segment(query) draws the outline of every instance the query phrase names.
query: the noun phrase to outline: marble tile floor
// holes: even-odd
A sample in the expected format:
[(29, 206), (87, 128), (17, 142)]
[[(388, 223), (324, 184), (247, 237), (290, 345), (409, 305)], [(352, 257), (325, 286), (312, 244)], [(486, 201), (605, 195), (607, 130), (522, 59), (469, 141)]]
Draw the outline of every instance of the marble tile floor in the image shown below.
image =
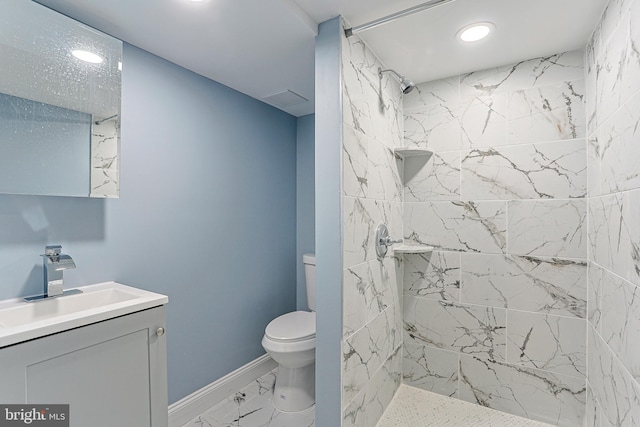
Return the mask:
[(274, 408), (271, 398), (275, 380), (275, 369), (247, 385), (239, 391), (231, 395), (202, 414), (188, 422), (182, 427), (312, 427), (315, 423), (315, 405), (300, 413), (283, 413)]
[(548, 424), (531, 420), (445, 396), (402, 384), (378, 423), (377, 427), (507, 427), (552, 427)]
[[(551, 427), (547, 424), (530, 420), (409, 386), (402, 384), (398, 390), (376, 427), (529, 427)], [(301, 413), (285, 413), (277, 411), (273, 406), (271, 399), (275, 378), (275, 370), (257, 379), (187, 423), (182, 427), (313, 427), (315, 423), (315, 406)]]

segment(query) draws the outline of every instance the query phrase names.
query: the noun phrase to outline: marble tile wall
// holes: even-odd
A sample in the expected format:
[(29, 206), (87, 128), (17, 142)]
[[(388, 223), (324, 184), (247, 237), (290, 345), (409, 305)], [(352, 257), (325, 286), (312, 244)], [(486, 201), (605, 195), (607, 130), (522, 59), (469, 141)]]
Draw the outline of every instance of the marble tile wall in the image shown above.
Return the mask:
[(91, 189), (90, 196), (100, 198), (109, 198), (118, 197), (119, 191), (119, 137), (118, 120), (108, 120), (97, 124), (93, 122), (91, 132), (91, 172), (90, 181)]
[(589, 282), (587, 315), (588, 369), (587, 427), (599, 427), (640, 425), (640, 364), (637, 359), (640, 348), (640, 248), (640, 225), (637, 218), (640, 211), (640, 168), (637, 161), (640, 155), (640, 37), (640, 0), (611, 0), (593, 34), (586, 50), (587, 87), (588, 147)]
[(401, 381), (402, 310), (401, 305), (401, 259), (386, 256), (382, 261), (377, 258), (374, 246), (374, 235), (378, 224), (386, 223), (392, 237), (402, 236), (402, 204), (403, 192), (401, 160), (396, 158), (392, 148), (402, 146), (402, 94), (396, 81), (389, 76), (378, 77), (378, 68), (383, 66), (368, 47), (356, 35), (342, 40), (343, 114), (343, 292), (343, 335), (342, 396), (343, 426), (374, 427), (394, 395)]
[(430, 157), (408, 159), (404, 166), (403, 239), (436, 247), (434, 253), (405, 255), (403, 263), (403, 381), (410, 385), (559, 426), (581, 426), (585, 418), (587, 401), (587, 317), (598, 314), (588, 306), (588, 214), (593, 208), (588, 203), (586, 84), (583, 51), (568, 52), (418, 85), (404, 100), (404, 145), (424, 147), (434, 151)]

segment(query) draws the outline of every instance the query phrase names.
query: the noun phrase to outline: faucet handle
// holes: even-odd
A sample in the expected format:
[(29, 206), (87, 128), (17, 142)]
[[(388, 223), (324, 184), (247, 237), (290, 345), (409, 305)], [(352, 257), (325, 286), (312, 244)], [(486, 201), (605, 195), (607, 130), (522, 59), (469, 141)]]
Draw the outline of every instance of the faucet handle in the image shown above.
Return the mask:
[(399, 239), (395, 240), (393, 239), (389, 236), (387, 236), (385, 242), (384, 242), (387, 246), (398, 243), (403, 243), (403, 239)]
[(45, 246), (45, 256), (56, 256), (60, 255), (62, 250), (62, 246), (60, 245), (49, 245)]

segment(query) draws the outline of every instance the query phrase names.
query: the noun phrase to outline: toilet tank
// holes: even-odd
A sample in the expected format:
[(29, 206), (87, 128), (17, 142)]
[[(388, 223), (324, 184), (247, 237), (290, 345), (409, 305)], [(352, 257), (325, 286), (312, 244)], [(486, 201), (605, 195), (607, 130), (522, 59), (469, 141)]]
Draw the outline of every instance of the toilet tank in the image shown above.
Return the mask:
[(303, 259), (305, 275), (306, 284), (307, 298), (308, 305), (310, 310), (315, 311), (316, 309), (316, 263), (315, 254), (312, 253), (308, 254), (304, 254)]

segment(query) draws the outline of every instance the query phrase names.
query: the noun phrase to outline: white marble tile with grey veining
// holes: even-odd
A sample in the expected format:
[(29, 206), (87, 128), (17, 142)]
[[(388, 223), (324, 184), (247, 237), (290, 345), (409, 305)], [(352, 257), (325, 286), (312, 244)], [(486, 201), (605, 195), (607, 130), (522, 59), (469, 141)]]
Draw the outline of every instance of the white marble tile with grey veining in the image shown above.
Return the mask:
[(577, 258), (585, 258), (587, 254), (587, 224), (586, 220), (587, 208), (587, 202), (583, 200), (568, 200), (510, 201), (508, 205), (508, 252), (517, 255), (542, 256)]
[(585, 103), (587, 126), (587, 135), (590, 136), (596, 131), (597, 125), (597, 91), (597, 60), (595, 51), (600, 42), (599, 32), (601, 26), (597, 26), (585, 49), (585, 64), (586, 68), (585, 73)]
[(382, 312), (374, 319), (348, 338), (343, 341), (342, 366), (342, 384), (343, 388), (342, 397), (343, 408), (347, 407), (357, 394), (367, 386), (376, 373), (389, 357), (402, 345), (402, 313), (399, 300)]
[(464, 153), (461, 162), (461, 171), (462, 177), (461, 196), (463, 200), (500, 199), (577, 198), (585, 197), (587, 192), (587, 161), (585, 140), (579, 139), (560, 143), (544, 143), (470, 150)]
[(343, 267), (348, 268), (376, 258), (372, 232), (374, 231), (377, 224), (376, 217), (377, 206), (375, 201), (361, 198), (343, 197)]
[[(220, 424), (214, 422), (211, 426), (271, 426), (275, 427), (284, 424), (295, 422), (300, 422), (302, 426), (314, 425), (313, 421), (308, 416), (301, 416), (286, 420), (288, 414), (283, 413), (272, 407), (266, 399), (260, 399), (254, 398), (241, 401), (238, 395), (236, 395), (239, 405), (237, 411), (233, 411), (222, 416)], [(270, 393), (265, 390), (265, 394)]]
[(380, 200), (384, 200), (398, 202), (402, 202), (403, 190), (402, 167), (402, 161), (397, 158), (392, 149), (382, 144), (372, 140), (368, 145), (368, 157), (369, 161), (368, 168), (369, 190), (367, 197)]
[(584, 50), (586, 73), (590, 73), (595, 69), (596, 59), (600, 52), (602, 41), (601, 34), (602, 36), (602, 21), (601, 18), (596, 25), (588, 40)]
[(588, 321), (596, 331), (600, 332), (600, 328), (602, 315), (602, 303), (603, 279), (604, 269), (595, 263), (589, 261), (588, 274), (588, 292), (587, 317)]
[(343, 194), (347, 196), (356, 197), (368, 197), (370, 183), (369, 180), (369, 175), (371, 167), (368, 155), (368, 144), (372, 141), (350, 126), (345, 124), (343, 130), (343, 154), (342, 158), (343, 164)]
[(444, 200), (460, 200), (460, 153), (456, 151), (434, 153), (430, 156), (423, 156), (407, 157), (404, 161), (404, 201), (413, 202)]
[(97, 124), (92, 122), (91, 135), (91, 167), (102, 169), (119, 169), (119, 136), (118, 122), (114, 119)]
[[(621, 23), (622, 22), (628, 20), (628, 14), (633, 0), (612, 0), (609, 1), (599, 19), (598, 27), (600, 30), (600, 36), (602, 40), (600, 47), (601, 49), (605, 47), (607, 42)], [(598, 53), (603, 54), (600, 50)]]
[(507, 362), (513, 364), (581, 378), (586, 378), (586, 319), (581, 319), (512, 310), (507, 310)]
[(599, 48), (595, 53), (595, 66), (588, 81), (590, 86), (594, 84), (595, 78), (595, 87), (590, 87), (594, 92), (589, 96), (595, 102), (589, 112), (592, 123), (590, 129), (595, 130), (603, 123), (622, 105), (622, 96), (626, 95), (621, 94), (622, 86), (619, 74), (627, 65), (626, 52), (628, 48), (629, 23), (626, 21), (617, 27), (612, 36), (604, 40), (600, 36)]
[(512, 365), (503, 362), (480, 359), (472, 356), (460, 355), (460, 381), (459, 398), (464, 400), (509, 413), (563, 427), (582, 426), (585, 415), (586, 393), (585, 380), (535, 369)]
[[(628, 15), (624, 15), (629, 17), (630, 26), (629, 35), (630, 41), (629, 45), (631, 49), (629, 52), (630, 55), (629, 66), (622, 71), (625, 73), (624, 80), (628, 88), (632, 91), (640, 89), (640, 49), (637, 47), (640, 46), (640, 22), (637, 18), (640, 14), (640, 2), (629, 0), (619, 0), (622, 2), (630, 3), (630, 9)], [(626, 18), (623, 18), (622, 21), (623, 23)], [(633, 92), (627, 94), (630, 96)]]
[(507, 94), (493, 94), (495, 95), (478, 96), (470, 98), (464, 100), (460, 112), (462, 143), (465, 146), (473, 148), (502, 146), (507, 144)]
[[(620, 261), (624, 258), (618, 256), (617, 252), (618, 246), (615, 241), (617, 237), (615, 231), (613, 224), (625, 224), (622, 220), (622, 215), (624, 207), (621, 193), (609, 195), (589, 198), (588, 202), (589, 222), (589, 229), (588, 233), (589, 243), (589, 258), (597, 264), (617, 273), (621, 275), (621, 271), (625, 270), (624, 265)], [(629, 244), (629, 237), (624, 235), (623, 243)], [(610, 232), (614, 232), (613, 236)]]
[(598, 401), (593, 392), (589, 383), (587, 383), (587, 395), (585, 423), (585, 427), (601, 427), (602, 410)]
[[(603, 36), (602, 52), (597, 58), (596, 96), (597, 102), (597, 126), (605, 122), (616, 110), (626, 102), (628, 98), (640, 89), (640, 51), (637, 46), (640, 45), (640, 24), (636, 18), (640, 13), (640, 5), (637, 1), (630, 4), (628, 11), (624, 11), (624, 6), (621, 10), (622, 16), (613, 30), (611, 36), (607, 39)], [(603, 29), (603, 33), (607, 31)]]
[(111, 198), (118, 197), (119, 191), (119, 169), (111, 169), (91, 168), (91, 190), (90, 197), (101, 198)]
[(272, 402), (272, 394), (275, 381), (275, 370), (257, 379), (207, 410), (187, 423), (182, 427), (284, 427), (288, 426), (305, 427), (313, 427), (315, 423), (315, 406), (299, 413), (284, 413), (275, 409)]
[(587, 354), (589, 371), (588, 380), (596, 399), (600, 403), (603, 425), (622, 426), (633, 426), (640, 425), (640, 388), (627, 371), (620, 363), (611, 350), (593, 328), (589, 325), (587, 338), (588, 346)]
[(459, 75), (447, 78), (417, 84), (412, 92), (404, 96), (403, 101), (403, 107), (405, 111), (418, 107), (446, 102), (459, 102), (460, 98), (459, 89)]
[(428, 245), (443, 250), (494, 253), (503, 253), (506, 249), (506, 202), (488, 201), (478, 202), (439, 202), (417, 203), (404, 203), (404, 238), (412, 243)]
[(404, 295), (423, 297), (451, 301), (459, 301), (460, 293), (460, 253), (452, 252), (443, 252), (436, 251), (422, 254), (405, 254), (403, 266), (403, 283)]
[(385, 257), (383, 261), (376, 259), (344, 269), (343, 290), (343, 337), (347, 338), (376, 317), (387, 308), (399, 300), (398, 266), (396, 266), (396, 259), (391, 257)]
[[(597, 132), (590, 134), (587, 140), (587, 180), (589, 184), (588, 187), (588, 197), (596, 197), (603, 194), (603, 183), (599, 182), (603, 175), (602, 171), (599, 170), (602, 162), (602, 150), (603, 148)], [(604, 153), (606, 158), (610, 154)]]
[[(599, 427), (618, 427), (610, 423), (607, 418), (603, 415), (601, 415), (600, 418), (600, 423), (601, 423)], [(603, 412), (600, 405), (600, 414), (603, 414)]]
[(636, 381), (640, 381), (640, 361), (637, 356), (640, 352), (640, 288), (603, 269), (602, 292), (602, 303), (601, 336), (631, 375)]
[(343, 418), (342, 427), (375, 427), (382, 415), (393, 398), (401, 383), (401, 349), (399, 346), (395, 352), (391, 355), (375, 374), (371, 380), (366, 386), (343, 410)]
[(402, 234), (402, 203), (349, 197), (343, 197), (343, 267), (348, 268), (364, 262), (376, 259), (376, 254), (374, 245), (375, 233), (377, 226), (385, 223), (389, 229), (389, 233), (391, 237), (399, 239)]
[(590, 195), (595, 196), (633, 189), (640, 188), (640, 176), (636, 159), (640, 158), (640, 112), (640, 90), (631, 98), (604, 123), (600, 127), (597, 132), (597, 136), (589, 139), (589, 171)]
[[(611, 0), (607, 5), (600, 19), (600, 36), (605, 43), (607, 42), (621, 24), (624, 25), (629, 18), (630, 11), (633, 0)], [(597, 53), (601, 54), (602, 52), (598, 51)]]
[(415, 146), (427, 148), (433, 151), (449, 151), (469, 148), (468, 143), (462, 140), (461, 115), (461, 109), (462, 107), (460, 103), (438, 103), (405, 112), (404, 119), (404, 146)]
[(90, 196), (100, 198), (107, 198), (118, 197), (119, 191), (119, 123), (117, 120), (108, 120), (98, 124), (92, 122), (91, 135), (91, 162), (90, 185), (91, 189)]
[(508, 308), (546, 314), (553, 314), (581, 318), (585, 318), (587, 302), (587, 265), (585, 261), (563, 259), (462, 253), (461, 258), (461, 302), (466, 303)]
[(349, 196), (401, 202), (403, 186), (401, 176), (401, 162), (397, 160), (392, 150), (384, 145), (368, 137), (345, 124), (344, 129), (343, 156), (343, 190), (345, 195)]
[(581, 79), (557, 84), (516, 91), (512, 92), (509, 97), (508, 132), (508, 144), (516, 144), (584, 138), (586, 134), (585, 101), (585, 79)]
[(342, 48), (343, 104), (343, 118), (344, 122), (365, 135), (392, 148), (402, 145), (402, 93), (399, 86), (393, 77), (386, 74), (379, 78), (377, 69), (383, 66), (373, 53), (357, 35), (347, 38), (343, 37)]
[(506, 310), (498, 308), (486, 307), (448, 302), (417, 297), (405, 296), (403, 302), (404, 342), (419, 345), (426, 345), (446, 350), (475, 355), (482, 358), (501, 360), (505, 359)]
[(513, 91), (533, 87), (543, 86), (551, 84), (583, 78), (584, 68), (582, 51), (573, 51), (522, 61), (515, 64), (469, 73), (461, 76), (460, 85), (461, 97), (474, 96)]
[(589, 234), (590, 256), (596, 263), (635, 284), (640, 286), (640, 224), (637, 220), (637, 214), (640, 210), (640, 189), (627, 192), (593, 198), (589, 199)]
[(451, 397), (457, 397), (458, 387), (458, 353), (439, 349), (421, 344), (415, 341), (405, 340), (403, 347), (403, 362), (402, 367), (403, 383), (408, 385)]
[[(202, 421), (209, 421), (212, 426), (222, 425), (224, 419), (230, 420), (237, 423), (242, 419), (255, 412), (260, 412), (264, 413), (273, 411), (273, 406), (271, 402), (273, 387), (274, 389), (276, 371), (274, 370), (251, 382), (239, 390), (231, 394), (224, 400), (218, 403), (207, 411), (200, 417)], [(247, 425), (256, 420), (250, 417), (247, 421)], [(247, 410), (249, 402), (251, 405), (251, 409)], [(209, 424), (203, 423), (202, 425), (208, 426)], [(256, 411), (257, 408), (265, 409)]]

